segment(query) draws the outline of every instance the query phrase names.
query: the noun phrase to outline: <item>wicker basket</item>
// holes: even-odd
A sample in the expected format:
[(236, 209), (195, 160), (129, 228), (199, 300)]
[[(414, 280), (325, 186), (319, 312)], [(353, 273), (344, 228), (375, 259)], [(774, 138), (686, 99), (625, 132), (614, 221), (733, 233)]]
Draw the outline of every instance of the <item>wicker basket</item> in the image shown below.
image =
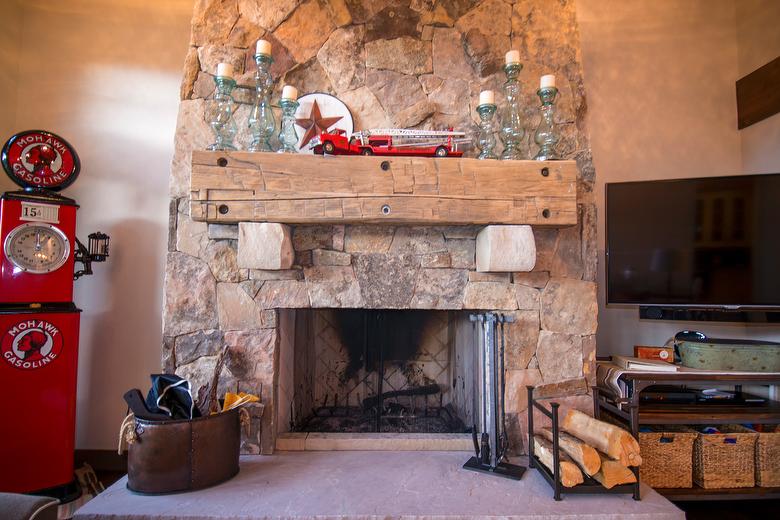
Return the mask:
[[(761, 487), (780, 487), (780, 429), (773, 431), (766, 431), (758, 432), (758, 439), (756, 443), (755, 454), (755, 472), (756, 484)], [(746, 428), (745, 431), (753, 431)]]
[(763, 487), (780, 487), (780, 432), (776, 431), (774, 432), (763, 432), (759, 433), (755, 454), (756, 472), (757, 485)]
[(693, 446), (698, 434), (690, 429), (664, 427), (660, 432), (639, 432), (639, 441), (643, 462), (640, 468), (640, 481), (654, 488), (692, 488), (692, 460)]
[(738, 488), (755, 486), (755, 451), (758, 434), (738, 425), (722, 425), (717, 427), (721, 433), (715, 434), (707, 434), (699, 433), (694, 443), (693, 472), (693, 480), (699, 486), (707, 489), (718, 488)]

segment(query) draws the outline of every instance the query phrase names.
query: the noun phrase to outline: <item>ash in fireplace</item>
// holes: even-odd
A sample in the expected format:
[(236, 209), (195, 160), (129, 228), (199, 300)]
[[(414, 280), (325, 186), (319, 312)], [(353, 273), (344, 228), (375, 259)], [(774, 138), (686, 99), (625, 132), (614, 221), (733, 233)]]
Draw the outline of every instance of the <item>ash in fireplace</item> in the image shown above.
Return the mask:
[[(383, 405), (382, 413), (379, 419), (379, 432), (408, 433), (461, 433), (469, 431), (463, 422), (459, 419), (450, 405), (434, 408), (416, 409), (392, 400)], [(316, 432), (368, 433), (377, 431), (377, 409), (356, 407), (319, 407), (314, 414), (302, 422), (297, 431)]]

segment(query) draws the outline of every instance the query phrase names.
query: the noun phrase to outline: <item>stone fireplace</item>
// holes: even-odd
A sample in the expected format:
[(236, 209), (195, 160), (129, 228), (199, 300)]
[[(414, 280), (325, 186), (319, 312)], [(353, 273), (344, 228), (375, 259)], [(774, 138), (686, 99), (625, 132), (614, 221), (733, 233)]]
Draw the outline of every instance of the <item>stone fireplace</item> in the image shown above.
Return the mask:
[(465, 433), (474, 422), (472, 401), (475, 393), (473, 373), (473, 337), (465, 313), (457, 311), (329, 309), (296, 312), (294, 348), (280, 354), (280, 366), (288, 369), (280, 371), (278, 382), (278, 428), (280, 432), (405, 433)]
[[(242, 446), (247, 453), (271, 453), (278, 433), (318, 429), (376, 428), (401, 433), (412, 428), (455, 431), (472, 420), (464, 391), (469, 376), (461, 354), (471, 348), (468, 311), (495, 310), (515, 318), (505, 329), (506, 409), (511, 443), (522, 450), (525, 384), (542, 385), (566, 405), (588, 410), (595, 363), (596, 293), (595, 208), (592, 191), (594, 174), (584, 125), (586, 109), (573, 2), (483, 0), (431, 1), (310, 0), (268, 3), (257, 0), (199, 0), (194, 11), (191, 45), (185, 64), (172, 173), (168, 255), (166, 264), (163, 369), (193, 380), (195, 389), (210, 378), (223, 344), (229, 350), (220, 390), (237, 389), (261, 395), (266, 411)], [(477, 92), (488, 87), (499, 92), (504, 78), (500, 66), (505, 50), (519, 47), (522, 57), (523, 106), (527, 109), (527, 137), (534, 132), (537, 77), (552, 71), (558, 76), (563, 155), (577, 161), (577, 225), (559, 227), (534, 225), (535, 265), (527, 272), (477, 272), (475, 239), (483, 226), (420, 226), (332, 224), (288, 226), (291, 265), (272, 269), (249, 268), (245, 257), (266, 253), (240, 233), (242, 224), (207, 223), (190, 218), (191, 151), (204, 149), (212, 140), (204, 115), (212, 90), (216, 63), (228, 60), (240, 71), (237, 114), (242, 148), (247, 141), (246, 125), (253, 89), (253, 44), (260, 36), (274, 43), (276, 85), (295, 84), (301, 92), (333, 92), (351, 108), (358, 129), (382, 126), (433, 128), (471, 126)], [(370, 400), (387, 394), (380, 407)], [(531, 137), (526, 138), (525, 151), (533, 150)], [(386, 331), (403, 331), (396, 339)]]
[[(291, 240), (295, 251), (295, 265), (286, 271), (238, 268), (238, 226), (198, 223), (176, 210), (179, 233), (175, 251), (170, 252), (167, 275), (166, 333), (165, 369), (193, 380), (195, 387), (209, 379), (222, 344), (229, 345), (229, 356), (222, 379), (223, 389), (236, 388), (261, 394), (266, 405), (262, 429), (265, 439), (254, 449), (272, 450), (276, 432), (306, 431), (313, 414), (345, 414), (379, 392), (377, 338), (384, 338), (390, 329), (402, 332), (385, 354), (382, 383), (394, 391), (437, 384), (444, 390), (435, 394), (399, 397), (393, 400), (407, 409), (441, 408), (453, 403), (455, 389), (450, 378), (459, 371), (454, 360), (459, 349), (475, 348), (466, 310), (498, 310), (517, 319), (506, 327), (507, 409), (518, 442), (525, 406), (521, 398), (524, 383), (565, 385), (568, 393), (586, 395), (595, 349), (596, 308), (594, 283), (565, 276), (563, 269), (584, 269), (579, 242), (579, 230), (536, 229), (537, 258), (535, 270), (523, 273), (482, 273), (475, 271), (475, 238), (479, 227), (303, 226), (293, 228)], [(355, 309), (417, 309), (420, 314), (379, 311), (366, 312)], [(378, 331), (367, 323), (383, 313), (385, 322)], [(588, 406), (586, 398), (574, 397), (579, 406)], [(465, 425), (470, 418), (461, 412), (459, 418)], [(375, 340), (371, 345), (361, 335)]]

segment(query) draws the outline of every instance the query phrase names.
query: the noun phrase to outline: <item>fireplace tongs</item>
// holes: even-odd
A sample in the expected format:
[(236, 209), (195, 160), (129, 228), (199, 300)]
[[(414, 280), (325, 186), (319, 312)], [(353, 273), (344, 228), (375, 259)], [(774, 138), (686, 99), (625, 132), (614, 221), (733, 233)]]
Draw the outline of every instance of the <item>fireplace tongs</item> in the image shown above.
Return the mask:
[[(481, 434), (479, 440), (477, 424), (472, 427), (472, 436), (476, 455), (464, 464), (463, 468), (469, 470), (483, 472), (519, 481), (527, 468), (506, 462), (506, 455), (508, 444), (506, 429), (504, 402), (505, 379), (504, 374), (504, 353), (505, 347), (504, 324), (514, 322), (514, 317), (495, 313), (470, 314), (470, 321), (480, 324), (482, 335), (476, 335), (477, 352), (479, 372), (478, 376), (480, 396), (478, 400), (479, 408), (478, 417), (480, 421), (479, 430)], [(500, 323), (500, 350), (497, 344), (497, 330)]]

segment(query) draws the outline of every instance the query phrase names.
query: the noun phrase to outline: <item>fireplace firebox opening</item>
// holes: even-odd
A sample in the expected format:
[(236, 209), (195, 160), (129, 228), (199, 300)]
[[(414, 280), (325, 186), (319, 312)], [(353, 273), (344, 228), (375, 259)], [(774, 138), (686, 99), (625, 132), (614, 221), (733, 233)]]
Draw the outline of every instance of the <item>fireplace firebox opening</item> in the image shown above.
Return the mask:
[(448, 311), (411, 310), (314, 309), (281, 312), (281, 328), (288, 331), (281, 336), (277, 390), (277, 428), (279, 432), (404, 433), (468, 433), (475, 425), (475, 330), (466, 312)]

